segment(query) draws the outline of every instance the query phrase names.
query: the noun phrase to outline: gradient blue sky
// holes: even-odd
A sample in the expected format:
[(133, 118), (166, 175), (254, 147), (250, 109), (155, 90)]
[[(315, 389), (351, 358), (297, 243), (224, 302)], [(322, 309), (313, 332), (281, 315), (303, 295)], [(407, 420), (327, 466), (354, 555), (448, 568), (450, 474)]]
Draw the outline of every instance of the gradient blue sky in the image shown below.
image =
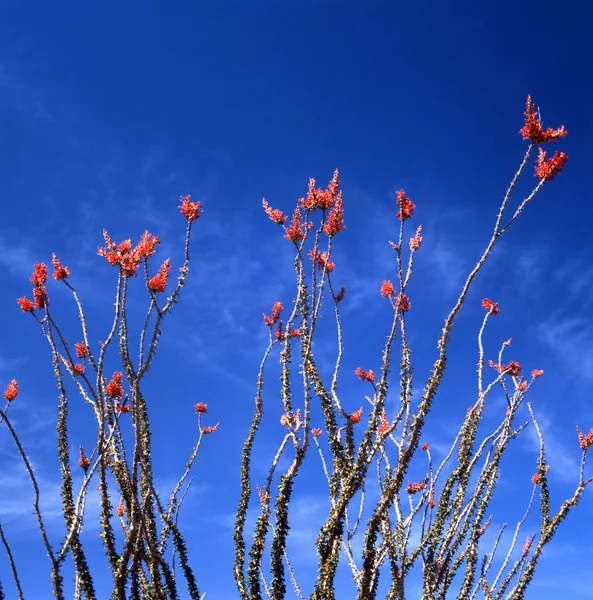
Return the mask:
[[(593, 427), (592, 206), (590, 189), (593, 88), (593, 11), (587, 2), (425, 2), (413, 9), (410, 3), (346, 2), (221, 2), (215, 5), (120, 3), (29, 2), (0, 8), (0, 188), (1, 192), (0, 245), (1, 293), (0, 383), (17, 377), (22, 391), (11, 411), (40, 479), (53, 540), (62, 538), (55, 447), (56, 391), (46, 342), (14, 300), (28, 291), (32, 263), (50, 260), (53, 251), (67, 264), (89, 314), (92, 339), (105, 339), (117, 275), (95, 253), (105, 226), (115, 239), (137, 238), (146, 228), (163, 239), (158, 256), (180, 264), (184, 222), (176, 211), (178, 195), (188, 193), (204, 204), (205, 214), (196, 225), (190, 282), (166, 327), (150, 383), (160, 490), (169, 490), (181, 471), (196, 434), (192, 404), (207, 401), (212, 423), (220, 421), (220, 431), (206, 440), (182, 517), (200, 587), (210, 600), (236, 598), (231, 572), (233, 515), (238, 499), (240, 449), (251, 418), (256, 373), (267, 340), (260, 316), (278, 299), (289, 305), (293, 294), (290, 245), (262, 213), (261, 198), (288, 212), (314, 176), (324, 187), (337, 166), (342, 174), (347, 229), (337, 238), (335, 282), (349, 289), (343, 305), (346, 343), (341, 389), (345, 405), (355, 411), (367, 390), (349, 374), (358, 365), (377, 370), (391, 313), (378, 292), (382, 279), (395, 277), (393, 254), (386, 241), (396, 238), (394, 192), (403, 187), (418, 207), (411, 225), (423, 224), (425, 236), (410, 294), (413, 307), (409, 317), (417, 389), (428, 375), (442, 322), (486, 242), (501, 198), (526, 148), (519, 135), (526, 94), (531, 93), (547, 126), (565, 125), (570, 135), (556, 146), (570, 156), (566, 172), (545, 187), (491, 257), (454, 329), (448, 373), (428, 432), (437, 460), (475, 395), (476, 334), (483, 315), (482, 297), (499, 300), (502, 311), (487, 332), (486, 358), (494, 358), (502, 340), (514, 337), (507, 357), (546, 372), (530, 396), (547, 438), (554, 507), (573, 492), (580, 456), (574, 427)], [(49, 566), (31, 515), (32, 491), (5, 431), (0, 432), (0, 513), (31, 599), (49, 599)], [(593, 552), (592, 495), (589, 491), (549, 548), (528, 599), (591, 598)], [(320, 464), (312, 453), (299, 482), (291, 540), (294, 566), (306, 589), (317, 568), (311, 541), (327, 507)], [(517, 522), (529, 497), (537, 447), (527, 431), (503, 466), (500, 491), (493, 504), (494, 524)], [(261, 482), (282, 432), (273, 370), (266, 398), (267, 415), (256, 451), (254, 479)], [(87, 406), (73, 398), (70, 430), (73, 447), (91, 444), (94, 429)], [(72, 301), (58, 285), (50, 285), (52, 304), (72, 342), (79, 340)], [(333, 355), (331, 330), (318, 349), (327, 366)], [(7, 560), (0, 560), (0, 577), (12, 598)], [(92, 512), (85, 536), (93, 539), (99, 532)], [(515, 201), (535, 182), (530, 169)], [(344, 573), (342, 597), (353, 597)], [(109, 581), (97, 582), (106, 598)], [(99, 544), (91, 560), (102, 561)], [(146, 306), (138, 293), (138, 315)]]

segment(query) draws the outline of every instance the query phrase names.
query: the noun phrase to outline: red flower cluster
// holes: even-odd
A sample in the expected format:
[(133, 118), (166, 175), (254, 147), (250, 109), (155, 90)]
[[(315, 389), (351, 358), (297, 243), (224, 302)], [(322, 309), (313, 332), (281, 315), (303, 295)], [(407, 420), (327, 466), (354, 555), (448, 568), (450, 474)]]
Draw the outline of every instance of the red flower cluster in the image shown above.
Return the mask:
[(171, 268), (170, 263), (170, 259), (167, 259), (161, 266), (157, 275), (152, 278), (148, 283), (148, 288), (150, 292), (157, 293), (162, 293), (165, 291), (169, 274)]
[(379, 436), (382, 436), (386, 434), (389, 430), (390, 426), (385, 410), (383, 410), (381, 415), (381, 419), (379, 428), (378, 430)]
[(121, 372), (115, 372), (112, 377), (111, 381), (109, 383), (105, 388), (105, 394), (110, 397), (120, 399), (122, 398), (123, 394), (122, 380), (123, 376)]
[(527, 538), (524, 545), (522, 550), (523, 552), (523, 554), (527, 554), (529, 551), (531, 547), (532, 543), (532, 539), (529, 537), (527, 537)]
[(4, 398), (9, 402), (13, 401), (17, 398), (18, 394), (18, 383), (15, 379), (11, 380), (3, 394)]
[(546, 160), (546, 152), (539, 148), (539, 153), (535, 170), (536, 177), (543, 181), (549, 181), (556, 175), (561, 172), (565, 165), (568, 158), (566, 154), (562, 152), (556, 152), (552, 158)]
[(427, 484), (427, 483), (426, 479), (425, 481), (415, 483), (411, 483), (409, 482), (407, 487), (406, 489), (409, 494), (415, 494), (424, 490)]
[(482, 302), (482, 305), (485, 309), (487, 311), (493, 316), (495, 316), (500, 313), (500, 309), (498, 307), (498, 302), (494, 302), (490, 300), (485, 298)]
[(75, 350), (78, 358), (80, 359), (84, 359), (88, 357), (89, 353), (88, 349), (84, 343), (85, 342), (78, 342), (80, 343), (75, 343)]
[(409, 244), (410, 250), (414, 251), (418, 250), (421, 246), (423, 239), (421, 233), (422, 235), (422, 225), (420, 225), (417, 229), (415, 236), (411, 238)]
[(281, 302), (275, 302), (272, 308), (272, 312), (271, 317), (266, 316), (265, 314), (263, 315), (264, 319), (264, 323), (268, 326), (273, 326), (278, 320), (282, 310), (283, 306)]
[(36, 309), (35, 308), (32, 302), (25, 297), (22, 297), (17, 299), (17, 303), (18, 303), (23, 312), (27, 313), (28, 312), (32, 312)]
[(79, 458), (78, 464), (83, 470), (86, 474), (86, 472), (90, 466), (91, 462), (91, 459), (85, 456), (82, 444), (80, 447)]
[(295, 329), (289, 332), (284, 333), (283, 329), (283, 325), (281, 321), (279, 321), (276, 330), (273, 335), (279, 340), (286, 340), (284, 339), (299, 337), (300, 335), (300, 329)]
[(531, 374), (534, 379), (536, 379), (542, 376), (544, 372), (543, 370), (534, 369)]
[(532, 483), (536, 485), (540, 484), (544, 476), (547, 472), (549, 469), (549, 465), (547, 465), (544, 470), (543, 472), (539, 471), (533, 475), (531, 479)]
[(74, 376), (81, 376), (84, 374), (85, 370), (84, 366), (81, 364), (75, 364), (71, 366), (71, 370)]
[(492, 361), (489, 361), (489, 365), (494, 369), (500, 373), (502, 373), (516, 377), (519, 375), (522, 369), (518, 362), (514, 361), (510, 361), (508, 365), (501, 365), (497, 364)]
[(393, 297), (395, 294), (395, 290), (393, 285), (390, 281), (386, 280), (382, 284), (380, 292), (383, 297)]
[(327, 190), (316, 188), (316, 180), (311, 178), (309, 181), (308, 194), (306, 199), (304, 198), (299, 199), (299, 204), (305, 211), (310, 212), (314, 211), (318, 209), (323, 211), (334, 208), (335, 204), (341, 196), (339, 175), (339, 171), (336, 169)]
[(342, 197), (340, 193), (336, 199), (335, 203), (330, 213), (327, 221), (324, 227), (325, 234), (329, 237), (333, 237), (345, 229)]
[(58, 259), (54, 253), (52, 256), (52, 265), (54, 268), (53, 278), (58, 281), (64, 280), (70, 275), (69, 268), (62, 266), (61, 262)]
[(375, 380), (375, 375), (372, 370), (366, 371), (362, 370), (359, 366), (355, 370), (354, 374), (362, 380), (360, 381), (367, 381), (373, 383)]
[(119, 266), (124, 277), (131, 277), (135, 275), (140, 263), (143, 258), (148, 259), (154, 254), (156, 245), (160, 242), (159, 238), (152, 235), (147, 231), (143, 234), (139, 243), (135, 248), (132, 248), (132, 243), (130, 239), (120, 243), (119, 245), (112, 241), (107, 231), (104, 229), (103, 234), (106, 244), (105, 248), (98, 247), (98, 255), (104, 257), (111, 266)]
[(191, 202), (191, 195), (185, 196), (180, 196), (181, 204), (179, 207), (181, 213), (190, 223), (198, 219), (203, 212), (201, 202)]
[(313, 249), (309, 253), (309, 258), (317, 264), (320, 270), (326, 269), (328, 272), (332, 272), (335, 267), (335, 263), (329, 261), (328, 257), (327, 252), (319, 253), (318, 251), (315, 256)]
[(415, 206), (409, 198), (405, 196), (404, 190), (397, 191), (397, 196), (396, 203), (400, 210), (398, 212), (396, 216), (399, 220), (404, 221), (410, 219), (415, 209)]
[(214, 426), (209, 426), (202, 429), (202, 433), (205, 435), (211, 434), (219, 429), (219, 425), (218, 423)]
[(121, 498), (118, 506), (116, 510), (116, 514), (121, 518), (125, 514), (126, 510), (126, 507), (122, 499)]
[(279, 225), (283, 225), (287, 221), (288, 217), (286, 216), (279, 210), (272, 209), (264, 198), (262, 202), (263, 207), (266, 213), (273, 222)]
[(579, 444), (583, 451), (587, 451), (589, 447), (593, 446), (593, 428), (586, 434), (582, 433), (577, 427), (579, 442)]
[(130, 404), (122, 404), (118, 402), (117, 404), (116, 402), (116, 410), (122, 415), (127, 413), (131, 411), (131, 407), (132, 408)]
[(33, 285), (37, 287), (43, 287), (47, 281), (48, 276), (47, 273), (47, 266), (43, 263), (36, 263), (35, 266), (34, 272), (30, 280)]
[(30, 280), (33, 285), (33, 303), (25, 297), (16, 300), (23, 312), (34, 312), (35, 309), (43, 309), (47, 305), (48, 299), (45, 288), (45, 284), (47, 280), (47, 268), (44, 263), (36, 263), (35, 265), (34, 272)]
[(206, 414), (207, 412), (207, 405), (203, 403), (197, 403), (194, 407), (195, 410), (197, 414)]
[(322, 429), (318, 428), (315, 428), (311, 429), (311, 432), (314, 437), (320, 437), (322, 434)]
[(302, 217), (300, 209), (296, 208), (293, 214), (291, 224), (288, 228), (284, 228), (286, 233), (285, 237), (295, 245), (304, 239), (306, 231), (304, 226), (302, 224)]
[(422, 450), (424, 451), (428, 451), (430, 447), (429, 444), (430, 443), (424, 443), (421, 447)]
[(395, 299), (394, 306), (395, 310), (399, 310), (400, 312), (404, 313), (409, 311), (411, 307), (409, 300), (405, 295), (398, 294)]
[(358, 424), (361, 420), (363, 412), (362, 406), (359, 410), (349, 415), (348, 418), (349, 422), (353, 424)]
[(555, 141), (567, 135), (567, 132), (563, 126), (554, 130), (550, 128), (544, 131), (538, 114), (533, 103), (530, 95), (528, 95), (525, 116), (525, 126), (519, 131), (525, 140), (529, 139), (535, 144), (543, 144), (551, 141)]

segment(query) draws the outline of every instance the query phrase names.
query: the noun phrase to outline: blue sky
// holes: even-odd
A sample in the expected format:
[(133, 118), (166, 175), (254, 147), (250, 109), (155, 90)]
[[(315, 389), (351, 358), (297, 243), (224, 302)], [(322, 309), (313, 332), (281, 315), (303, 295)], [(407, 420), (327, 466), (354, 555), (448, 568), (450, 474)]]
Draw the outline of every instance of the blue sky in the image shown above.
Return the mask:
[[(290, 245), (262, 211), (261, 197), (288, 213), (306, 190), (309, 176), (325, 187), (337, 166), (341, 172), (347, 229), (336, 239), (334, 282), (349, 289), (343, 308), (346, 344), (341, 387), (344, 403), (355, 411), (364, 401), (365, 388), (349, 374), (359, 365), (377, 371), (391, 313), (378, 292), (382, 279), (395, 279), (395, 264), (387, 240), (397, 238), (395, 191), (404, 188), (417, 206), (411, 228), (423, 223), (425, 242), (417, 257), (409, 318), (418, 389), (436, 358), (435, 340), (465, 278), (483, 250), (502, 196), (526, 149), (519, 134), (526, 95), (532, 94), (546, 126), (564, 125), (570, 134), (556, 146), (570, 156), (566, 171), (545, 188), (497, 248), (456, 323), (447, 374), (428, 433), (437, 458), (475, 397), (476, 335), (483, 316), (482, 297), (499, 301), (502, 312), (487, 330), (487, 358), (494, 358), (502, 341), (514, 338), (507, 356), (546, 373), (530, 395), (547, 439), (554, 506), (571, 494), (580, 456), (574, 427), (593, 427), (592, 238), (588, 235), (593, 218), (590, 183), (593, 89), (592, 9), (579, 2), (552, 3), (547, 1), (518, 3), (426, 2), (421, 9), (373, 2), (222, 2), (198, 8), (186, 2), (171, 6), (34, 2), (0, 9), (0, 178), (2, 194), (0, 228), (1, 310), (5, 317), (0, 342), (0, 382), (18, 378), (22, 392), (11, 410), (42, 484), (50, 529), (57, 543), (61, 536), (55, 443), (56, 392), (47, 345), (31, 320), (21, 313), (14, 299), (28, 293), (32, 264), (57, 254), (72, 271), (72, 280), (87, 307), (93, 339), (105, 338), (115, 291), (115, 272), (95, 253), (105, 227), (115, 239), (136, 238), (147, 229), (163, 240), (158, 256), (181, 264), (184, 221), (177, 215), (178, 196), (189, 192), (206, 210), (195, 228), (190, 281), (165, 330), (150, 385), (160, 490), (169, 489), (182, 469), (197, 433), (192, 405), (207, 402), (212, 423), (220, 421), (220, 430), (205, 441), (182, 517), (201, 588), (210, 600), (236, 598), (231, 572), (233, 515), (238, 499), (240, 449), (251, 418), (257, 369), (267, 342), (261, 316), (277, 299), (289, 305), (294, 293)], [(31, 513), (32, 491), (4, 430), (0, 435), (0, 515), (32, 599), (50, 597), (43, 578), (50, 572)], [(589, 598), (593, 554), (592, 495), (589, 491), (550, 547), (528, 598)], [(306, 584), (315, 573), (314, 526), (326, 509), (321, 466), (312, 452), (298, 490), (292, 536), (295, 569)], [(492, 507), (495, 523), (517, 522), (529, 497), (537, 450), (527, 431), (503, 467), (500, 493)], [(263, 432), (258, 440), (254, 478), (261, 482), (282, 432), (272, 369)], [(71, 446), (90, 445), (94, 429), (86, 406), (72, 398)], [(72, 341), (79, 341), (71, 299), (57, 284), (48, 288), (54, 308)], [(320, 359), (333, 360), (330, 324), (319, 346)], [(8, 564), (0, 559), (0, 578), (10, 590)], [(516, 200), (536, 181), (529, 169)], [(351, 595), (346, 573), (342, 597)], [(138, 292), (138, 314), (144, 313), (144, 301)], [(86, 536), (98, 535), (91, 519)]]

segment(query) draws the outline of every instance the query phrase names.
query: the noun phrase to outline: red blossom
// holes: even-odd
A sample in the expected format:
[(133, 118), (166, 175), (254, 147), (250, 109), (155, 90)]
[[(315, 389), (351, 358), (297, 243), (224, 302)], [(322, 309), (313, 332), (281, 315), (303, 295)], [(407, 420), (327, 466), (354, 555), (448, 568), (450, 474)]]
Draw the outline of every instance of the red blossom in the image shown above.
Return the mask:
[(264, 319), (264, 323), (268, 326), (273, 326), (278, 320), (281, 312), (283, 308), (282, 302), (275, 302), (272, 308), (272, 312), (271, 317), (266, 316), (265, 314), (263, 315)]
[(47, 294), (44, 287), (33, 287), (33, 294), (35, 305), (37, 309), (42, 309), (46, 307), (48, 300)]
[(264, 198), (262, 202), (263, 207), (266, 213), (273, 222), (279, 225), (283, 225), (287, 221), (288, 217), (284, 215), (281, 211), (276, 209), (272, 209)]
[(53, 278), (58, 281), (65, 280), (70, 274), (69, 269), (61, 264), (61, 263), (54, 253), (52, 256), (52, 266), (54, 267)]
[(415, 209), (415, 206), (409, 198), (405, 196), (404, 190), (397, 191), (396, 203), (400, 210), (398, 212), (396, 216), (399, 220), (404, 221), (410, 219)]
[(494, 302), (486, 298), (482, 300), (482, 305), (485, 309), (488, 312), (493, 316), (495, 316), (500, 313), (500, 309), (498, 307), (498, 302)]
[(542, 376), (544, 372), (543, 370), (534, 369), (531, 374), (534, 379), (536, 379)]
[(531, 547), (532, 543), (532, 539), (529, 537), (527, 537), (527, 538), (524, 545), (522, 550), (523, 552), (523, 554), (527, 554), (529, 551)]
[(142, 258), (149, 259), (155, 253), (156, 245), (160, 243), (160, 239), (158, 237), (151, 234), (147, 231), (141, 236), (140, 242), (137, 244), (136, 250), (137, 254)]
[(314, 437), (320, 437), (322, 434), (322, 429), (318, 428), (313, 428), (312, 427), (311, 432)]
[(430, 492), (428, 505), (430, 509), (434, 508), (436, 503), (435, 504), (434, 490), (431, 488)]
[(85, 456), (85, 455), (82, 444), (80, 447), (78, 464), (83, 470), (86, 474), (86, 472), (90, 466), (91, 462), (91, 459)]
[(430, 447), (429, 444), (430, 443), (424, 443), (421, 448), (424, 451), (428, 451)]
[(394, 303), (395, 310), (398, 310), (403, 313), (408, 312), (410, 309), (411, 305), (407, 296), (398, 294), (395, 300), (395, 305)]
[(110, 397), (120, 399), (122, 398), (123, 394), (122, 380), (123, 376), (121, 372), (115, 372), (112, 377), (111, 381), (109, 383), (105, 388), (105, 394)]
[(528, 386), (527, 382), (525, 381), (523, 381), (518, 383), (517, 388), (520, 391), (526, 391)]
[(122, 404), (118, 402), (116, 405), (116, 410), (122, 415), (127, 413), (131, 411), (131, 407), (132, 408), (130, 404)]
[(349, 415), (348, 418), (349, 422), (353, 424), (358, 424), (361, 420), (363, 412), (362, 406), (359, 410)]
[(202, 429), (202, 433), (205, 435), (211, 434), (219, 429), (219, 423), (218, 423), (214, 426), (209, 426)]
[(18, 303), (23, 312), (27, 313), (28, 312), (34, 312), (35, 308), (32, 302), (25, 297), (22, 297), (17, 299), (17, 303)]
[(84, 343), (85, 342), (79, 342), (74, 344), (75, 348), (76, 354), (79, 359), (83, 359), (87, 357), (88, 357), (89, 353), (88, 349)]
[(123, 499), (120, 499), (119, 504), (116, 510), (116, 514), (121, 518), (126, 512), (126, 507), (123, 501)]
[(73, 364), (71, 368), (73, 375), (77, 376), (81, 376), (84, 374), (85, 370), (84, 366), (81, 364)]
[(170, 263), (170, 259), (167, 259), (161, 266), (158, 272), (148, 283), (148, 288), (150, 292), (157, 293), (162, 293), (165, 291), (169, 274), (171, 268)]
[(48, 277), (47, 272), (47, 266), (43, 263), (36, 263), (35, 266), (34, 272), (30, 280), (33, 285), (37, 287), (43, 287), (46, 282)]
[(386, 435), (389, 430), (390, 426), (385, 410), (383, 409), (381, 416), (380, 426), (379, 427), (378, 432), (380, 436)]
[(181, 204), (179, 207), (181, 213), (190, 223), (198, 219), (203, 212), (201, 202), (191, 202), (191, 195), (185, 196), (180, 196)]
[(309, 258), (317, 264), (320, 270), (326, 269), (328, 272), (332, 272), (335, 267), (335, 263), (329, 261), (328, 257), (327, 252), (319, 253), (315, 254), (312, 249), (309, 253)]
[(197, 414), (206, 414), (207, 412), (207, 405), (203, 403), (197, 403), (194, 407), (195, 410)]
[(372, 370), (366, 371), (362, 370), (359, 366), (355, 370), (354, 374), (362, 380), (360, 381), (367, 381), (373, 383), (375, 380), (375, 375)]
[(343, 202), (341, 192), (336, 198), (332, 209), (324, 226), (324, 232), (330, 238), (336, 235), (345, 229), (344, 221)]
[(546, 160), (546, 152), (541, 149), (540, 146), (535, 171), (536, 177), (542, 181), (548, 181), (563, 170), (568, 158), (566, 154), (562, 152), (556, 152), (552, 158)]
[(380, 292), (383, 297), (391, 297), (395, 295), (395, 290), (393, 285), (390, 281), (386, 280), (382, 284)]
[(417, 251), (421, 246), (423, 239), (421, 234), (422, 232), (422, 226), (421, 224), (418, 228), (414, 237), (410, 238), (409, 246), (411, 251)]
[(531, 479), (532, 483), (536, 485), (540, 484), (543, 478), (549, 469), (549, 465), (547, 465), (543, 471), (539, 471), (533, 475)]
[(407, 487), (406, 489), (409, 494), (415, 494), (425, 489), (426, 485), (427, 485), (427, 481), (426, 480), (421, 482), (411, 483), (409, 482)]
[(107, 231), (104, 229), (103, 234), (106, 244), (106, 248), (98, 247), (98, 255), (104, 257), (110, 265), (120, 267), (122, 276), (127, 277), (131, 277), (135, 275), (141, 260), (145, 256), (142, 253), (145, 249), (141, 242), (137, 248), (132, 249), (132, 243), (130, 239), (126, 240), (118, 245), (112, 241)]
[(530, 95), (528, 95), (525, 116), (525, 126), (519, 131), (525, 140), (529, 139), (535, 144), (543, 144), (551, 141), (555, 141), (567, 135), (567, 132), (563, 126), (554, 130), (550, 128), (544, 131), (538, 114), (533, 103)]
[(586, 434), (582, 433), (578, 427), (577, 427), (579, 443), (580, 446), (583, 451), (587, 451), (589, 447), (593, 446), (593, 428)]
[(284, 228), (286, 233), (285, 237), (295, 245), (304, 239), (305, 235), (305, 229), (302, 223), (302, 218), (300, 209), (297, 207), (294, 211), (292, 219), (291, 224), (288, 228)]
[(489, 363), (490, 367), (494, 369), (500, 373), (502, 373), (516, 377), (519, 375), (522, 369), (518, 362), (514, 361), (510, 361), (508, 365), (501, 365), (497, 364), (490, 360)]
[(16, 379), (11, 380), (3, 394), (4, 398), (9, 402), (13, 401), (17, 398), (18, 394), (18, 383)]

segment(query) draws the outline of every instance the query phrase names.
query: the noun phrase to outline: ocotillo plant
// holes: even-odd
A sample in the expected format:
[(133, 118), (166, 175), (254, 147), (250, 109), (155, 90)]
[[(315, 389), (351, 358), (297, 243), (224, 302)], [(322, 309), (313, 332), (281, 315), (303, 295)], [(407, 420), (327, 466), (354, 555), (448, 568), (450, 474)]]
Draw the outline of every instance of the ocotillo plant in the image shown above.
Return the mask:
[[(337, 598), (338, 566), (344, 561), (351, 571), (357, 598), (371, 600), (379, 596), (380, 575), (388, 599), (410, 598), (410, 579), (420, 577), (423, 599), (523, 599), (543, 550), (593, 478), (585, 479), (585, 457), (593, 442), (593, 431), (577, 434), (583, 457), (575, 492), (554, 511), (551, 504), (545, 446), (533, 407), (525, 399), (544, 371), (535, 368), (526, 379), (518, 362), (502, 360), (509, 343), (503, 343), (496, 361), (487, 361), (483, 341), (486, 326), (501, 310), (495, 301), (483, 299), (484, 317), (477, 335), (478, 364), (476, 397), (442, 462), (434, 465), (430, 446), (422, 437), (444, 377), (453, 325), (473, 284), (499, 240), (517, 222), (539, 191), (563, 169), (568, 158), (561, 151), (548, 158), (540, 146), (566, 136), (564, 128), (544, 130), (530, 97), (522, 133), (528, 148), (501, 202), (490, 237), (445, 320), (431, 373), (418, 396), (413, 394), (414, 374), (406, 319), (413, 302), (412, 270), (424, 239), (421, 225), (406, 233), (416, 207), (402, 189), (396, 196), (399, 235), (393, 248), (396, 277), (385, 281), (377, 292), (394, 310), (378, 373), (360, 366), (353, 374), (368, 388), (364, 406), (352, 411), (339, 394), (343, 348), (341, 306), (347, 295), (331, 255), (346, 224), (338, 170), (325, 191), (312, 180), (290, 218), (264, 201), (262, 207), (294, 249), (295, 293), (290, 311), (286, 298), (279, 299), (264, 320), (270, 336), (257, 377), (254, 414), (241, 454), (241, 482), (234, 534), (234, 578), (242, 600), (295, 597), (328, 600)], [(187, 480), (204, 437), (218, 428), (201, 424), (208, 406), (196, 403), (199, 435), (182, 476), (166, 502), (154, 488), (152, 432), (145, 377), (156, 358), (163, 322), (179, 298), (189, 272), (191, 228), (202, 213), (201, 204), (182, 195), (180, 210), (187, 223), (185, 257), (176, 285), (166, 300), (160, 300), (167, 288), (171, 264), (167, 259), (155, 273), (150, 263), (160, 239), (146, 232), (135, 247), (130, 240), (117, 244), (104, 232), (105, 245), (98, 254), (118, 270), (113, 322), (104, 342), (92, 344), (83, 303), (71, 282), (70, 270), (53, 256), (53, 276), (70, 290), (78, 311), (80, 341), (68, 340), (54, 317), (46, 287), (48, 268), (36, 263), (32, 277), (33, 299), (19, 298), (19, 307), (33, 318), (49, 345), (59, 392), (57, 428), (65, 538), (51, 542), (40, 506), (41, 488), (9, 413), (20, 387), (14, 379), (7, 385), (0, 419), (15, 444), (34, 489), (34, 511), (49, 560), (54, 597), (64, 599), (68, 593), (62, 572), (67, 557), (73, 559), (75, 598), (97, 599), (96, 582), (106, 574), (91, 572), (81, 535), (90, 485), (98, 486), (101, 536), (113, 584), (112, 599), (179, 598), (182, 593), (175, 562), (176, 558), (190, 598), (201, 597), (187, 545), (178, 525), (178, 514), (189, 485)], [(519, 409), (525, 405), (541, 444), (530, 499), (508, 547), (503, 547), (503, 527), (489, 548), (484, 544), (491, 519), (490, 510), (503, 456), (528, 423), (520, 422)], [(321, 461), (330, 506), (316, 541), (318, 571), (310, 592), (306, 592), (290, 560), (291, 501), (308, 453), (312, 462)], [(263, 426), (266, 372), (277, 349), (279, 353), (283, 438), (270, 463), (268, 476), (260, 482), (250, 468), (259, 429)], [(97, 438), (90, 454), (80, 447), (78, 465), (84, 474), (83, 484), (75, 491), (68, 426), (70, 390), (77, 391), (97, 421)], [(149, 302), (135, 355), (130, 338), (130, 286), (137, 275), (142, 275)], [(320, 318), (334, 313), (337, 356), (329, 377), (324, 375), (315, 344), (321, 331)], [(497, 425), (489, 429), (484, 417), (486, 402), (499, 390), (507, 401)], [(529, 195), (514, 203), (516, 184), (528, 168), (536, 147), (535, 184)], [(18, 599), (24, 597), (18, 568), (6, 533), (0, 524), (0, 537), (6, 550)], [(538, 502), (541, 519), (538, 532), (530, 532), (521, 550), (520, 530)], [(107, 359), (116, 349), (122, 369), (107, 372)], [(421, 476), (411, 481), (412, 461), (423, 464)], [(379, 491), (370, 503), (366, 491), (372, 478)], [(247, 512), (254, 506), (259, 514), (251, 527)], [(165, 553), (170, 541), (174, 553)]]

